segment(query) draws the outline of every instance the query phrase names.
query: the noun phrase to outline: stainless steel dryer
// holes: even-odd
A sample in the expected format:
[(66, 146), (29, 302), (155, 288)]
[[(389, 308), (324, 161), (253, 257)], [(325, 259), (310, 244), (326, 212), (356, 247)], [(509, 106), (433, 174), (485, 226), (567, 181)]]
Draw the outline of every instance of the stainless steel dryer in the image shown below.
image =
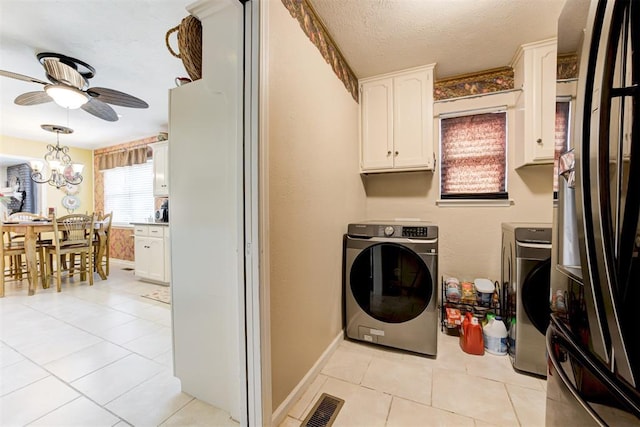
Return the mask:
[(502, 283), (508, 335), (508, 349), (513, 368), (545, 377), (547, 370), (545, 333), (550, 321), (550, 287), (552, 231), (551, 224), (512, 223), (502, 223)]
[(349, 225), (344, 241), (345, 334), (349, 338), (434, 356), (437, 352), (438, 313), (437, 306), (438, 227), (429, 223), (368, 222)]

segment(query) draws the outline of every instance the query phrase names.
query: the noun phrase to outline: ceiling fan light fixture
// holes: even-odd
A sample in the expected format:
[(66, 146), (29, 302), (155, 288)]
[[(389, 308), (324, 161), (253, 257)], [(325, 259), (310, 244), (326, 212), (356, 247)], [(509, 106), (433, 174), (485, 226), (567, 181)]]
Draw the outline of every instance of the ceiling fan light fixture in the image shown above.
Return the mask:
[(55, 103), (64, 108), (75, 109), (79, 108), (83, 105), (88, 102), (88, 97), (81, 91), (75, 88), (63, 85), (47, 85), (45, 88), (46, 93), (53, 99)]

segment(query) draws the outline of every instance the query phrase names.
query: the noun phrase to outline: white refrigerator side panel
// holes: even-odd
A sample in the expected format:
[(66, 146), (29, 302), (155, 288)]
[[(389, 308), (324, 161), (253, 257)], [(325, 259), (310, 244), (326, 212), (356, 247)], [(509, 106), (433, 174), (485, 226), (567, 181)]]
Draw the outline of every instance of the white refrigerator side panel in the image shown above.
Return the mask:
[[(243, 260), (242, 103), (242, 56), (243, 18), (240, 2), (219, 0), (211, 2), (201, 2), (191, 10), (203, 23), (203, 79), (170, 90), (170, 133), (172, 140), (169, 155), (171, 198), (170, 209), (173, 330), (174, 350), (174, 373), (181, 381), (183, 391), (226, 411), (236, 420), (245, 419), (246, 403), (242, 401), (241, 387), (245, 387), (245, 357), (239, 353), (244, 346), (243, 306), (242, 298), (244, 287)], [(200, 10), (212, 4), (222, 5), (219, 9)]]

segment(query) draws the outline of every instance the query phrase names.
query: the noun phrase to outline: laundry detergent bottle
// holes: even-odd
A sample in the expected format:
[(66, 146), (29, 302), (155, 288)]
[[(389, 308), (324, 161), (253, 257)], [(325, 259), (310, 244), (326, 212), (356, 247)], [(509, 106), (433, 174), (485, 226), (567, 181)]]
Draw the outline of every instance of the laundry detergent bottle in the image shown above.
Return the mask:
[(469, 354), (478, 355), (484, 355), (483, 336), (482, 327), (477, 317), (472, 316), (471, 313), (467, 312), (460, 331), (460, 345), (463, 351)]
[(507, 331), (501, 316), (496, 316), (495, 318), (490, 320), (483, 328), (484, 347), (487, 352), (496, 355), (507, 355)]

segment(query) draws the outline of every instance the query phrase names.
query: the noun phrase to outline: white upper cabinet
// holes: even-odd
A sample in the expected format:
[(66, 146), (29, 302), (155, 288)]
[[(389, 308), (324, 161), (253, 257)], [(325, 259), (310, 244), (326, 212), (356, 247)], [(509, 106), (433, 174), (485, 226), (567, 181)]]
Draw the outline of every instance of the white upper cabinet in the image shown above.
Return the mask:
[(516, 106), (516, 138), (514, 146), (515, 168), (527, 165), (553, 163), (554, 158), (555, 138), (556, 75), (557, 71), (557, 38), (523, 45), (517, 52), (513, 62), (515, 88), (521, 90)]
[(361, 84), (361, 170), (393, 169), (393, 158), (392, 154), (393, 146), (393, 79), (387, 78)]
[(163, 197), (169, 196), (168, 159), (168, 142), (162, 142), (151, 145), (153, 152), (153, 162), (154, 180), (153, 182), (154, 196)]
[(361, 150), (360, 169), (362, 173), (416, 170), (430, 170), (434, 168), (433, 131), (433, 72), (435, 63), (427, 66), (360, 80), (361, 106)]

